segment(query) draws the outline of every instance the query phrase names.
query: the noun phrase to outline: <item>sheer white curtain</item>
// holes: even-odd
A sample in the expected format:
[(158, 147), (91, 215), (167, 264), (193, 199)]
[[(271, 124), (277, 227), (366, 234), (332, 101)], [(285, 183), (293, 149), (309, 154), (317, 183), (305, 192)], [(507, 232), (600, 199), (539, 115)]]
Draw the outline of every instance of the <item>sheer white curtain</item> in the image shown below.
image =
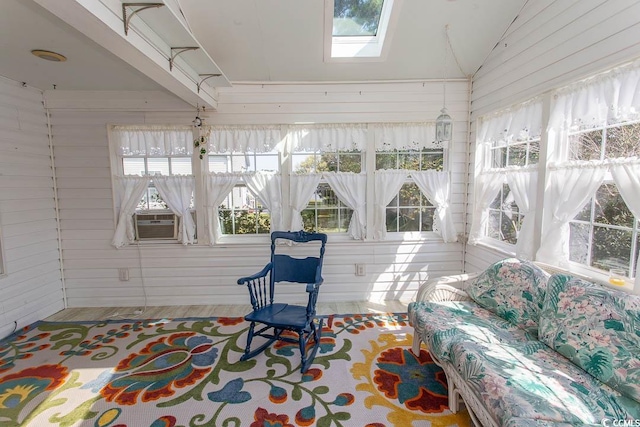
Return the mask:
[(418, 172), (411, 172), (411, 176), (420, 190), (425, 196), (436, 208), (435, 224), (434, 229), (439, 229), (443, 238), (444, 242), (457, 242), (457, 236), (451, 213), (449, 202), (450, 200), (450, 185), (449, 174), (445, 172), (431, 171), (422, 171)]
[(291, 138), (292, 149), (298, 151), (341, 151), (362, 150), (366, 146), (367, 134), (367, 124), (310, 124), (308, 125), (293, 125), (289, 127), (289, 134)]
[(210, 152), (228, 153), (235, 152), (269, 152), (283, 142), (279, 125), (217, 125), (213, 126), (203, 126), (202, 129), (203, 134), (209, 136), (209, 148)]
[(307, 206), (317, 188), (321, 178), (321, 174), (292, 174), (290, 177), (290, 196), (291, 218), (291, 231), (298, 231), (303, 229), (303, 222), (301, 213)]
[(230, 173), (211, 173), (206, 176), (205, 183), (205, 205), (207, 212), (207, 230), (209, 238), (209, 244), (212, 245), (220, 239), (221, 235), (221, 226), (218, 214), (218, 208), (233, 189), (236, 184), (239, 180), (239, 175)]
[(534, 250), (534, 217), (530, 214), (535, 210), (538, 175), (537, 169), (515, 169), (506, 171), (507, 183), (514, 198), (520, 212), (524, 217), (517, 237), (516, 250), (516, 256), (522, 259), (533, 260), (535, 255)]
[(178, 232), (178, 241), (185, 245), (194, 243), (196, 227), (192, 217), (190, 207), (195, 185), (195, 181), (193, 176), (179, 176), (154, 176), (153, 181), (157, 189), (159, 194), (167, 204), (170, 210), (180, 218), (180, 224)]
[[(631, 158), (627, 160), (614, 160), (610, 168), (611, 173), (618, 189), (624, 201), (630, 210), (636, 217), (640, 217), (640, 158)], [(634, 293), (640, 293), (640, 262), (636, 263), (636, 281), (634, 289)]]
[(135, 232), (133, 215), (149, 184), (149, 177), (131, 176), (119, 176), (114, 178), (115, 201), (117, 216), (117, 224), (112, 243), (116, 248), (120, 248), (135, 241)]
[(475, 186), (475, 196), (473, 212), (473, 217), (468, 242), (469, 244), (473, 245), (477, 244), (482, 237), (488, 220), (488, 209), (502, 187), (504, 180), (504, 174), (501, 172), (487, 172), (478, 176)]
[(565, 267), (568, 265), (569, 255), (569, 238), (570, 232), (569, 221), (575, 217), (594, 194), (603, 181), (606, 171), (606, 167), (592, 163), (578, 162), (571, 162), (550, 171), (548, 181), (548, 198), (551, 202), (548, 207), (549, 214), (545, 215), (544, 230), (540, 247), (535, 258), (540, 261)]
[(121, 156), (157, 156), (190, 155), (193, 153), (193, 131), (191, 126), (175, 126), (153, 125), (148, 125), (144, 126), (113, 126), (111, 135), (116, 144), (117, 150), (117, 154)]
[(352, 217), (349, 224), (348, 231), (349, 236), (355, 239), (362, 240), (366, 237), (366, 174), (358, 174), (347, 172), (348, 173), (325, 172), (324, 176), (330, 186), (336, 194), (339, 199), (347, 206), (353, 210)]
[(246, 174), (243, 176), (247, 187), (270, 212), (271, 220), (271, 231), (283, 230), (283, 226), (282, 215), (283, 215), (282, 206), (281, 175), (276, 173), (266, 172), (256, 172), (252, 174)]
[(384, 240), (387, 234), (386, 227), (386, 207), (398, 193), (405, 182), (408, 175), (407, 170), (377, 170), (375, 173), (375, 186), (374, 209), (374, 239), (379, 240)]

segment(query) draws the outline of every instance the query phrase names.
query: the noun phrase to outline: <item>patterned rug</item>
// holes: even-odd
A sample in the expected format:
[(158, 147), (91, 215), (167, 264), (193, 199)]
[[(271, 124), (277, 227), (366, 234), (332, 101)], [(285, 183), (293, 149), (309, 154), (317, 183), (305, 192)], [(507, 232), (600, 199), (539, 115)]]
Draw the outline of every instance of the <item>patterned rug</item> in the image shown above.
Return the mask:
[(410, 351), (412, 338), (406, 314), (327, 316), (322, 333), (321, 346), (311, 368), (303, 375), (299, 372), (300, 358), (297, 346), (285, 343), (275, 345), (249, 361), (239, 362), (246, 340), (247, 323), (239, 318), (175, 319), (71, 323), (63, 322), (40, 322), (22, 330), (0, 343), (0, 426), (39, 426), (145, 427), (206, 426), (237, 427), (349, 426), (368, 427), (425, 425), (440, 426), (470, 426), (467, 413), (452, 414), (447, 408), (447, 387), (444, 374), (423, 349), (418, 359)]

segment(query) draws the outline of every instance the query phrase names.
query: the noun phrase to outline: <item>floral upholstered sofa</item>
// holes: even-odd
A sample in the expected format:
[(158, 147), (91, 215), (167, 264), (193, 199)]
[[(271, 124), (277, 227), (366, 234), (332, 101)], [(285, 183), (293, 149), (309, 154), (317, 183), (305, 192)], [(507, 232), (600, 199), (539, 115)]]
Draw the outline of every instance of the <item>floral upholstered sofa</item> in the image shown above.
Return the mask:
[(458, 411), (458, 396), (462, 397), (475, 423), (485, 426), (548, 426), (613, 425), (614, 420), (640, 420), (640, 297), (595, 284), (578, 277), (560, 273), (551, 275), (534, 263), (506, 258), (479, 274), (455, 276), (424, 284), (409, 307), (409, 318), (415, 332), (413, 350), (417, 355), (422, 341), (426, 344), (432, 355), (445, 371), (449, 385), (449, 404), (452, 411)]

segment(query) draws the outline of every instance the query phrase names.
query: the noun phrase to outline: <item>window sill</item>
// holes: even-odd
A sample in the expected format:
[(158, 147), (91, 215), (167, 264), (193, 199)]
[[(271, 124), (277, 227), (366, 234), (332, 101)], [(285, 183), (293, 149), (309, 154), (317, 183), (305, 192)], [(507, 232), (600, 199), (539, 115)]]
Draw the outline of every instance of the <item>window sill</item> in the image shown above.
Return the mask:
[(516, 257), (515, 249), (515, 245), (514, 245), (490, 238), (486, 237), (480, 240), (477, 245), (478, 246), (484, 247), (491, 250), (496, 251), (511, 257)]
[(626, 279), (624, 285), (614, 285), (609, 282), (609, 274), (605, 271), (574, 262), (569, 261), (569, 273), (575, 273), (586, 278), (591, 279), (600, 283), (609, 288), (634, 293), (634, 279)]

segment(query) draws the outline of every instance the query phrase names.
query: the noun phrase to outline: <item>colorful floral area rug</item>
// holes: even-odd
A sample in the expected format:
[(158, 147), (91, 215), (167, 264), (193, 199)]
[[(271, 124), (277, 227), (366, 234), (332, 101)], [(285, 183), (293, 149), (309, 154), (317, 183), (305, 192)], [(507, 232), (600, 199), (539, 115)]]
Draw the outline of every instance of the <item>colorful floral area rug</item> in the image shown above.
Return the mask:
[(172, 319), (73, 323), (61, 322), (40, 322), (22, 330), (0, 343), (0, 426), (173, 427), (177, 426), (266, 427), (321, 426), (470, 426), (467, 412), (452, 414), (447, 408), (447, 386), (444, 374), (424, 349), (417, 359), (410, 350), (412, 340), (406, 314), (371, 315), (330, 316), (325, 319), (319, 351), (310, 369), (304, 375), (299, 372), (300, 356), (297, 346), (285, 343), (276, 344), (251, 360), (239, 362), (246, 342), (247, 323), (242, 318)]

